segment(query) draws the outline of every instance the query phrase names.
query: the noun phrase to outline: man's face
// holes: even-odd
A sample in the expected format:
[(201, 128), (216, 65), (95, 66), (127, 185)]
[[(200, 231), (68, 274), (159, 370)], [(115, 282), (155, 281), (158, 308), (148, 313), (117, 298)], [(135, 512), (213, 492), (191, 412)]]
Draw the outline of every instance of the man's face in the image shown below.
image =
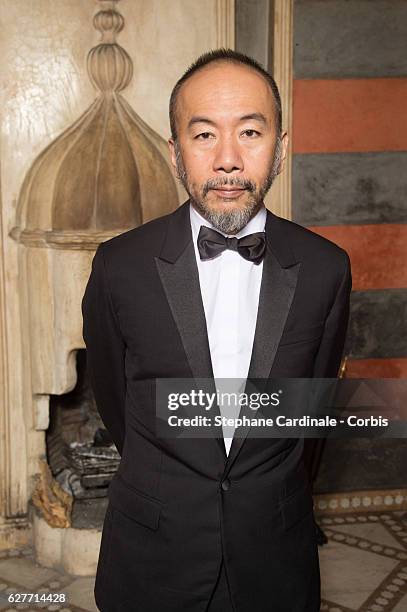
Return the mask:
[(268, 84), (262, 76), (245, 65), (220, 62), (211, 64), (197, 72), (185, 82), (178, 94), (176, 114), (177, 122), (177, 142), (169, 140), (172, 164), (189, 195), (192, 203), (201, 215), (224, 233), (235, 234), (254, 216), (262, 205), (263, 199), (276, 175), (281, 171), (286, 154), (288, 139), (287, 134), (277, 135), (274, 97)]

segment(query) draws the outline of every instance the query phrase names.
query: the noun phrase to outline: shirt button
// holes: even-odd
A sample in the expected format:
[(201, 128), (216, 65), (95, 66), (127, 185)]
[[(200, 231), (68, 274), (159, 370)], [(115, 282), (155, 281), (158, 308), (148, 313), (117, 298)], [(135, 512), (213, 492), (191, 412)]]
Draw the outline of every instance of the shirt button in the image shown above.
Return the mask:
[(230, 488), (231, 484), (229, 479), (226, 479), (221, 483), (221, 487), (223, 491), (228, 491)]

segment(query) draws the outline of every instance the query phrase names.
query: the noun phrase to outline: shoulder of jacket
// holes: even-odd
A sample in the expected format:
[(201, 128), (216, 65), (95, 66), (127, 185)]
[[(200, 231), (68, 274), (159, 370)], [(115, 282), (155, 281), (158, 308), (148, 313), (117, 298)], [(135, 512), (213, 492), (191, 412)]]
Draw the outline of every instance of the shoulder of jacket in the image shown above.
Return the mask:
[(107, 258), (113, 258), (130, 255), (136, 251), (141, 251), (145, 253), (151, 251), (155, 250), (157, 244), (161, 243), (165, 235), (168, 219), (172, 213), (165, 215), (149, 221), (137, 227), (133, 228), (115, 236), (104, 242), (99, 246)]
[(317, 261), (323, 259), (325, 264), (329, 264), (338, 269), (343, 271), (350, 266), (350, 259), (346, 250), (336, 243), (312, 230), (301, 225), (293, 221), (274, 215), (276, 219), (276, 224), (281, 227), (290, 243), (291, 248), (300, 260), (308, 260)]

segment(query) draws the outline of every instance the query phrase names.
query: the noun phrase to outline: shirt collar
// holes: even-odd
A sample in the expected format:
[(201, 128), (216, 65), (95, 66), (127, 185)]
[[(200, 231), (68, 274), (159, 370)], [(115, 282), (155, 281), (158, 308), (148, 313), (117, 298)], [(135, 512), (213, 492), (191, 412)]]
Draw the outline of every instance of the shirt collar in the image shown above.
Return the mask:
[[(265, 227), (267, 215), (267, 210), (263, 203), (263, 205), (256, 214), (235, 236), (239, 238), (255, 232), (265, 231)], [(192, 233), (193, 233), (194, 242), (196, 242), (201, 225), (203, 225), (211, 228), (226, 236), (232, 236), (229, 234), (225, 234), (216, 228), (209, 222), (195, 209), (191, 203), (189, 204), (190, 210), (190, 217)]]

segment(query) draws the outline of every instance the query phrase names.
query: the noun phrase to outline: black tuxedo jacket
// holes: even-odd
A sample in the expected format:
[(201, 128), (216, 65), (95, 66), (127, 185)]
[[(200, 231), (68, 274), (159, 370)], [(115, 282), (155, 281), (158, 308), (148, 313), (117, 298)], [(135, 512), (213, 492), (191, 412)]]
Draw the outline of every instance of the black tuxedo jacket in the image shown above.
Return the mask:
[[(317, 612), (321, 603), (318, 554), (313, 517), (312, 497), (302, 459), (303, 439), (234, 438), (228, 458), (221, 438), (190, 439), (160, 438), (155, 435), (155, 378), (213, 377), (205, 319), (190, 225), (188, 201), (173, 212), (101, 244), (97, 250), (82, 304), (84, 337), (90, 378), (100, 414), (121, 455), (120, 466), (110, 485), (95, 586), (95, 599), (102, 612), (205, 612), (223, 556), (236, 612)], [(266, 224), (267, 250), (264, 260), (256, 328), (248, 378), (335, 377), (340, 364), (348, 321), (351, 278), (349, 257), (342, 248), (300, 226), (268, 212)]]

